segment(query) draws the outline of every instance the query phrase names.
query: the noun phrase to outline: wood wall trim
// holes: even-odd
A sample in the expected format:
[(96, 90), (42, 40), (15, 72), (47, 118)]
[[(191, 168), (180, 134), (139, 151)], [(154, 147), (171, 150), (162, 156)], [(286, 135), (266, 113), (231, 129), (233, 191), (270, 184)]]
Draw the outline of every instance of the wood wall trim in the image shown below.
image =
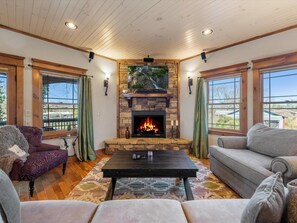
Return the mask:
[(180, 118), (180, 63), (178, 63), (177, 66), (177, 92), (178, 90), (177, 95), (177, 118), (179, 125), (179, 132), (180, 130), (180, 123), (181, 125)]
[(252, 60), (254, 70), (259, 69), (264, 69), (276, 67), (286, 66), (294, 64), (297, 64), (297, 52), (292, 52), (294, 53), (290, 53), (276, 56), (265, 58), (260, 59), (256, 60)]
[(32, 64), (34, 69), (41, 70), (46, 70), (60, 72), (75, 75), (86, 75), (87, 69), (80, 68), (66, 65), (56, 63), (32, 58)]
[[(65, 47), (69, 48), (82, 52), (90, 54), (88, 50), (84, 50), (80, 48), (69, 45), (56, 41), (33, 34), (16, 29), (6, 26), (0, 24), (0, 28), (12, 31), (18, 33), (28, 36), (38, 39), (55, 44)], [(115, 59), (105, 56), (98, 54), (94, 54), (97, 56), (114, 61), (116, 62), (116, 59)]]
[(208, 78), (220, 76), (225, 76), (229, 74), (234, 74), (232, 73), (240, 72), (248, 69), (248, 63), (246, 62), (244, 63), (243, 63), (227, 66), (213, 69), (204, 71), (200, 71), (201, 77)]
[[(293, 29), (297, 28), (297, 24), (290, 26), (280, 29), (270, 32), (250, 38), (240, 41), (230, 44), (217, 48), (213, 50), (207, 51), (206, 54), (207, 54), (219, 51), (239, 45), (256, 40), (269, 36), (277, 34), (283, 32)], [(190, 57), (185, 58), (180, 60), (182, 63), (182, 61), (189, 60), (196, 57), (200, 56), (202, 54), (197, 54)]]
[(1, 53), (0, 54), (0, 58), (1, 64), (17, 66), (22, 67), (24, 66), (24, 59), (26, 58), (18, 56), (9, 54)]

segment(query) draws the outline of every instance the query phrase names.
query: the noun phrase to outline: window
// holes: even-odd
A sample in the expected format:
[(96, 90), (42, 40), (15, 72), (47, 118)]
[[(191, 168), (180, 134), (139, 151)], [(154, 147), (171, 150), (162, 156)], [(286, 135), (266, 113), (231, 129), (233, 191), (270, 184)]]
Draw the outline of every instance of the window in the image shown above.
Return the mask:
[(78, 117), (78, 80), (80, 76), (86, 75), (87, 70), (80, 68), (50, 62), (37, 59), (32, 59), (32, 71), (33, 93), (33, 126), (39, 127), (44, 129), (43, 139), (48, 139), (55, 138), (72, 134), (76, 134), (77, 121)]
[(208, 122), (209, 128), (213, 128), (233, 130), (240, 130), (240, 113), (241, 91), (241, 75), (236, 75), (236, 76), (217, 79), (210, 79), (207, 81), (208, 89), (208, 95), (207, 99), (208, 109)]
[(289, 54), (253, 61), (254, 77), (254, 123), (261, 122), (271, 127), (276, 128), (297, 129), (297, 90), (296, 86), (297, 80), (297, 52)]
[(9, 125), (23, 125), (23, 97), (24, 99), (23, 90), (23, 65), (24, 57), (20, 57), (18, 56), (0, 53), (0, 126), (8, 124)]
[(7, 123), (7, 72), (3, 71), (0, 70), (0, 126), (6, 125)]
[(239, 64), (215, 69), (201, 72), (201, 77), (206, 78), (207, 88), (207, 99), (208, 119), (209, 133), (223, 135), (235, 134), (242, 135), (246, 133), (247, 127), (247, 63)]
[(43, 127), (44, 131), (48, 131), (65, 130), (69, 131), (77, 127), (78, 109), (78, 79), (62, 77), (43, 74), (42, 77), (42, 86), (43, 108)]

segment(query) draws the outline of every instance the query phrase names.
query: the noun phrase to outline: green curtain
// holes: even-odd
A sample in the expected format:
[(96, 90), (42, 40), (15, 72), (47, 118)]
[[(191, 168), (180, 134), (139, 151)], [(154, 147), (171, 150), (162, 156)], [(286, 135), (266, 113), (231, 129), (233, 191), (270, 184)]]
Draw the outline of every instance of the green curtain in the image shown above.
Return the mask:
[(83, 161), (94, 160), (96, 159), (96, 155), (94, 149), (94, 140), (93, 125), (92, 102), (92, 98), (91, 79), (84, 76), (79, 79), (79, 97), (78, 120), (78, 153), (77, 155), (79, 160)]
[(207, 158), (208, 154), (208, 121), (206, 103), (206, 91), (205, 82), (203, 78), (198, 78), (197, 80), (196, 93), (195, 110), (194, 117), (194, 122), (193, 143), (193, 153), (196, 157), (201, 158)]

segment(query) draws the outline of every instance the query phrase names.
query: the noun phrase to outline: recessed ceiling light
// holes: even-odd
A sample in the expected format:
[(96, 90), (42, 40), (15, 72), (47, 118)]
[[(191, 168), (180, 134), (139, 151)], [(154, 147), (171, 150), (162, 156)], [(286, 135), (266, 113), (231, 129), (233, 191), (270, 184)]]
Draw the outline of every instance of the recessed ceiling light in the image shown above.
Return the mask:
[(65, 25), (69, 28), (73, 30), (77, 29), (79, 27), (77, 25), (71, 22), (65, 22)]
[(206, 29), (202, 31), (202, 34), (206, 36), (207, 35), (209, 35), (213, 33), (213, 30), (211, 29)]

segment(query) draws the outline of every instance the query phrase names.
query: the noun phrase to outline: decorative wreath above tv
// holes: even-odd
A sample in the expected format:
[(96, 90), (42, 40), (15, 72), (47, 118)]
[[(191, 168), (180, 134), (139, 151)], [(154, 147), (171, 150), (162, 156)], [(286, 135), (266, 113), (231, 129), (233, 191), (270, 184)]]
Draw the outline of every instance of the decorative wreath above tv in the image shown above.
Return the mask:
[(168, 67), (166, 66), (128, 66), (128, 89), (133, 91), (137, 93), (142, 93), (167, 92), (168, 84)]

